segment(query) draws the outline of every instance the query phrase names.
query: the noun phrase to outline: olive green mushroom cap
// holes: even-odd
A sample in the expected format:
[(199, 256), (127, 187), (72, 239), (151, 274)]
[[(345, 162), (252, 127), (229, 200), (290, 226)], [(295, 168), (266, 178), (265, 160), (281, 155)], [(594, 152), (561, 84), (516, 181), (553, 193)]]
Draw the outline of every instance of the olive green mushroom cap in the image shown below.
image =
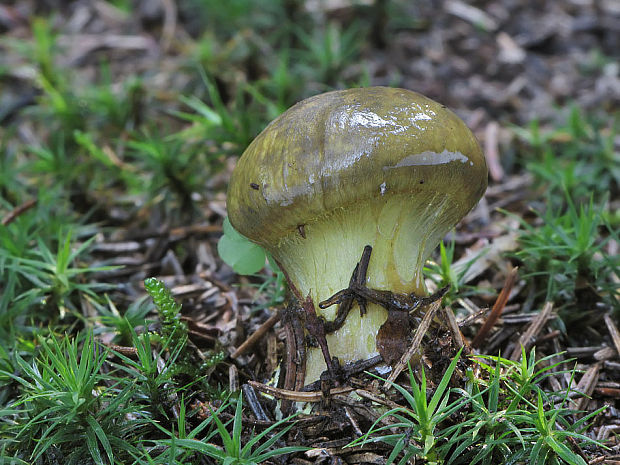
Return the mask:
[(444, 106), (417, 93), (398, 88), (372, 87), (324, 93), (299, 102), (269, 124), (247, 148), (234, 170), (228, 190), (227, 207), (231, 223), (240, 233), (269, 249), (277, 245), (281, 239), (339, 209), (363, 208), (366, 201), (381, 199), (415, 197), (418, 201), (428, 199), (429, 204), (439, 200), (450, 207), (444, 210), (442, 224), (453, 226), (478, 202), (487, 187), (487, 166), (481, 150), (474, 136), (461, 119)]

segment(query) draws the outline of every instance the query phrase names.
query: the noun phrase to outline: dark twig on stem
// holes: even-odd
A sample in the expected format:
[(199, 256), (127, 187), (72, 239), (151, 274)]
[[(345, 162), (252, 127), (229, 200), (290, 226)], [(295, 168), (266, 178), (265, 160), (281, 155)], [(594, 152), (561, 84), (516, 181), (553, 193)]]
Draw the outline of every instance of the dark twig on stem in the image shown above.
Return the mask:
[[(352, 294), (343, 298), (339, 305), (336, 317), (333, 321), (325, 323), (325, 332), (331, 333), (341, 328), (345, 321), (352, 307), (353, 301), (357, 300), (360, 310), (362, 316), (366, 314), (366, 300), (363, 298), (357, 298)], [(364, 286), (368, 267), (372, 250), (371, 246), (367, 245), (364, 249), (360, 260), (356, 265), (349, 283), (349, 289)], [(325, 308), (330, 305), (323, 307), (324, 301), (319, 304), (319, 308)]]
[(312, 299), (309, 295), (303, 303), (303, 307), (306, 318), (306, 327), (310, 335), (315, 338), (323, 354), (327, 368), (329, 376), (335, 383), (338, 378), (338, 374), (339, 372), (337, 359), (332, 359), (329, 350), (326, 338), (325, 323), (323, 319), (317, 316)]

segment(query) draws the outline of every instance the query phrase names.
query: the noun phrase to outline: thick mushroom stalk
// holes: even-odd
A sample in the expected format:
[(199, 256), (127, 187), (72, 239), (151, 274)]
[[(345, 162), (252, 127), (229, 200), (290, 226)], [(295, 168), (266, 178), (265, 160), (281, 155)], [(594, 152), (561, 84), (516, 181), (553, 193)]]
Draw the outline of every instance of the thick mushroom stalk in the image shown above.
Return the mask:
[[(310, 296), (318, 314), (331, 321), (336, 315), (336, 306), (320, 310), (319, 303), (349, 285), (351, 274), (366, 244), (372, 246), (373, 250), (367, 273), (366, 285), (371, 288), (425, 296), (422, 272), (423, 264), (442, 238), (480, 199), (487, 185), (486, 163), (475, 137), (457, 116), (440, 104), (411, 91), (378, 87), (331, 92), (302, 101), (273, 121), (246, 150), (233, 173), (228, 193), (228, 212), (231, 223), (242, 234), (266, 248), (279, 263), (300, 299)], [(329, 351), (343, 363), (363, 359), (377, 353), (376, 340), (378, 330), (387, 318), (387, 310), (369, 302), (367, 315), (361, 317), (356, 303), (342, 328), (327, 336)], [(310, 349), (306, 365), (306, 384), (316, 380), (326, 367), (320, 350)]]

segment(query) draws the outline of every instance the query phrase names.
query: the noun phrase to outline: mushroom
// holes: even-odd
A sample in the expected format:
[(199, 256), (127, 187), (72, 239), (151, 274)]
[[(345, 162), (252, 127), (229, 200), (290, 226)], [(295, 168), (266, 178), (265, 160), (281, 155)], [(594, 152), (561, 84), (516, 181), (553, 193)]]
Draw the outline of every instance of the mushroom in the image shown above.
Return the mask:
[[(348, 286), (354, 269), (365, 246), (372, 246), (372, 254), (366, 274), (366, 285), (370, 288), (402, 294), (427, 295), (422, 273), (424, 263), (446, 233), (472, 209), (484, 193), (487, 185), (487, 166), (478, 142), (462, 120), (444, 106), (417, 93), (397, 88), (373, 87), (330, 92), (301, 101), (274, 120), (252, 142), (239, 160), (230, 180), (227, 201), (229, 219), (236, 230), (270, 252), (287, 277), (294, 293), (302, 301), (311, 301), (318, 315), (329, 321), (335, 319), (336, 307), (321, 309), (318, 304)], [(387, 309), (369, 301), (366, 313), (352, 311), (341, 328), (327, 336), (328, 351), (342, 362), (361, 360), (377, 354), (377, 334), (387, 318)], [(320, 350), (311, 347), (307, 352), (306, 383), (316, 380), (327, 366)]]

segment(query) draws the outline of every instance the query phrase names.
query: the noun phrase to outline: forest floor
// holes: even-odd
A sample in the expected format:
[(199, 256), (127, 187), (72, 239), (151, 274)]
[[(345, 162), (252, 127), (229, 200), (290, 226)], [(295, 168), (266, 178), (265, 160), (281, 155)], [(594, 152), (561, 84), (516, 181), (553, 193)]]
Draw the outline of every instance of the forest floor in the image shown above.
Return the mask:
[[(383, 463), (415, 457), (422, 463), (620, 463), (619, 206), (620, 6), (613, 0), (520, 1), (504, 0), (459, 1), (237, 0), (85, 1), (23, 0), (0, 4), (0, 457), (7, 463)], [(289, 300), (282, 273), (268, 265), (251, 276), (239, 276), (216, 252), (226, 216), (226, 187), (236, 160), (267, 123), (301, 99), (329, 90), (374, 85), (412, 89), (448, 106), (462, 118), (480, 140), (489, 166), (489, 188), (480, 203), (446, 238), (425, 269), (428, 289), (450, 286), (436, 321), (422, 339), (421, 362), (397, 380), (401, 389), (381, 390), (370, 365), (355, 365), (338, 384), (292, 393), (282, 388), (290, 329), (281, 318)], [(465, 348), (452, 377), (441, 378), (460, 346)], [(290, 399), (307, 402), (295, 419), (279, 418), (292, 410)], [(380, 415), (394, 408), (401, 417)]]

